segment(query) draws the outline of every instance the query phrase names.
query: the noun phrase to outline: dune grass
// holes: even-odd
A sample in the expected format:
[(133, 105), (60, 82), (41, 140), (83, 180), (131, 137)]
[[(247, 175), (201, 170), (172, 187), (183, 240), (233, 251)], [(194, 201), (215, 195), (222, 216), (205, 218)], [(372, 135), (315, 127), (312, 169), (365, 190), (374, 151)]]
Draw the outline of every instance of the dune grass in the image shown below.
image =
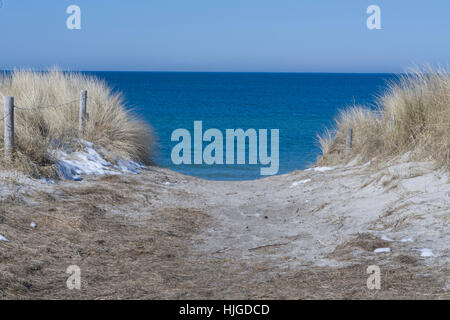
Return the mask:
[[(422, 69), (416, 69), (402, 75), (395, 81), (389, 83), (387, 91), (378, 98), (376, 109), (360, 106), (354, 106), (340, 111), (336, 119), (334, 128), (319, 137), (322, 155), (319, 159), (319, 163), (330, 164), (339, 164), (357, 156), (363, 161), (373, 160), (384, 161), (409, 153), (418, 160), (434, 160), (437, 164), (450, 168), (450, 72), (445, 68), (434, 69), (427, 67)], [(346, 156), (345, 149), (346, 136), (348, 127), (353, 129), (353, 146), (350, 154)]]
[[(126, 109), (121, 95), (115, 92), (104, 82), (96, 78), (78, 73), (63, 72), (56, 70), (46, 72), (20, 71), (0, 75), (0, 93), (2, 100), (4, 96), (14, 96), (15, 102), (15, 149), (13, 161), (0, 160), (0, 166), (17, 169), (33, 176), (48, 176), (54, 174), (54, 161), (48, 151), (62, 145), (70, 145), (76, 148), (76, 137), (92, 142), (96, 146), (104, 148), (111, 157), (121, 156), (147, 164), (151, 161), (152, 151), (155, 141), (151, 127), (144, 122), (138, 119)], [(79, 99), (81, 90), (88, 90), (87, 107), (88, 119), (84, 134), (78, 133)], [(0, 150), (3, 156), (3, 137), (0, 141)], [(0, 127), (2, 137), (4, 124), (1, 120)], [(3, 101), (2, 109), (1, 118), (3, 118)]]

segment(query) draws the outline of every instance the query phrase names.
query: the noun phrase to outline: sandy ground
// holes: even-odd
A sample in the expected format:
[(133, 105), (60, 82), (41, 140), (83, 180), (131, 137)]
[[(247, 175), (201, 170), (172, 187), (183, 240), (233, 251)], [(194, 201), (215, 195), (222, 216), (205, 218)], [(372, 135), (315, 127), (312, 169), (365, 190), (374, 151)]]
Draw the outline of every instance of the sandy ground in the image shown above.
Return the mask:
[[(0, 241), (0, 297), (34, 299), (260, 299), (450, 299), (449, 243), (450, 187), (448, 174), (425, 163), (403, 162), (382, 167), (349, 165), (328, 170), (306, 170), (255, 181), (233, 182), (207, 181), (178, 174), (164, 169), (153, 167), (138, 175), (92, 177), (80, 182), (62, 182), (50, 184), (26, 178), (18, 174), (2, 173), (0, 188), (0, 233), (10, 241)], [(82, 287), (80, 291), (67, 289), (65, 271), (70, 264), (81, 267)], [(366, 271), (369, 265), (378, 265), (381, 271), (381, 290), (368, 290), (366, 283), (369, 276)], [(377, 248), (390, 248), (390, 252), (374, 253)]]

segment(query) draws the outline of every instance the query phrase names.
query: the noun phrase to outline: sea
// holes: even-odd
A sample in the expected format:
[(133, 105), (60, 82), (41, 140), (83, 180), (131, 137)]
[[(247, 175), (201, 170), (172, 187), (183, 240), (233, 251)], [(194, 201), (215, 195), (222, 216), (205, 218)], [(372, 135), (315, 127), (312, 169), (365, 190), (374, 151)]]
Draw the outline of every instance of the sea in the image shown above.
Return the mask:
[[(180, 142), (170, 139), (175, 129), (187, 129), (194, 140), (194, 121), (202, 121), (203, 132), (211, 128), (220, 130), (225, 140), (226, 129), (263, 129), (267, 129), (269, 137), (268, 143), (270, 152), (270, 129), (279, 129), (279, 169), (277, 174), (283, 174), (312, 166), (320, 155), (320, 151), (317, 136), (323, 133), (326, 128), (331, 128), (339, 110), (357, 104), (374, 108), (378, 97), (386, 90), (387, 83), (396, 79), (397, 75), (391, 74), (285, 73), (248, 73), (154, 72), (87, 72), (105, 81), (117, 92), (121, 92), (127, 107), (136, 115), (149, 123), (154, 129), (158, 142), (153, 160), (156, 165), (189, 175), (211, 180), (252, 180), (262, 178), (261, 168), (266, 166), (259, 163), (250, 165), (248, 156), (244, 164), (175, 164), (171, 156), (173, 148)], [(206, 147), (210, 142), (203, 142), (202, 148)]]

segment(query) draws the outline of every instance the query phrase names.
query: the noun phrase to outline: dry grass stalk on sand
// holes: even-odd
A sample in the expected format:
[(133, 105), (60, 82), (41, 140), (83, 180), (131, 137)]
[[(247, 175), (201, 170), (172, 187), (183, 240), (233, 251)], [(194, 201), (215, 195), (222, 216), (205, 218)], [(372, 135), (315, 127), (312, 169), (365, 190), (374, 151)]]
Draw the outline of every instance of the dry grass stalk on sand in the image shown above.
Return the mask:
[[(14, 96), (16, 109), (15, 114), (15, 157), (11, 164), (2, 160), (0, 166), (7, 168), (14, 168), (34, 176), (49, 175), (54, 171), (53, 162), (48, 150), (63, 144), (68, 144), (77, 147), (73, 138), (82, 138), (104, 148), (109, 151), (111, 155), (127, 157), (139, 162), (148, 163), (152, 155), (152, 147), (155, 141), (151, 128), (144, 122), (136, 118), (125, 107), (121, 95), (115, 92), (102, 81), (94, 77), (76, 73), (62, 72), (55, 69), (47, 72), (17, 71), (6, 74), (0, 75), (0, 93), (3, 101), (3, 96)], [(89, 119), (82, 137), (78, 131), (79, 99), (81, 90), (88, 90), (88, 109)], [(3, 121), (0, 122), (0, 130), (3, 134)], [(0, 149), (3, 149), (3, 137), (0, 141)]]
[[(399, 77), (398, 81), (390, 83), (387, 92), (378, 99), (377, 111), (363, 106), (354, 106), (345, 110), (341, 110), (335, 121), (335, 129), (326, 132), (318, 138), (323, 155), (319, 162), (330, 164), (336, 164), (359, 155), (362, 161), (367, 161), (375, 158), (382, 161), (410, 152), (420, 160), (434, 160), (439, 164), (450, 168), (450, 72), (444, 68), (434, 69), (428, 68), (414, 70)], [(345, 151), (347, 128), (353, 128), (353, 146), (350, 155), (346, 156)]]

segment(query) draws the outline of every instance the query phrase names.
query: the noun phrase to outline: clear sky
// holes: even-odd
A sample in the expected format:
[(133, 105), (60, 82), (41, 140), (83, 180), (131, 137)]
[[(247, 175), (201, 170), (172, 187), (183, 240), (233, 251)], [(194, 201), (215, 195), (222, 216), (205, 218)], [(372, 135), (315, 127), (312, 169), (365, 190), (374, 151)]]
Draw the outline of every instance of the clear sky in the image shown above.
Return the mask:
[[(23, 68), (46, 68), (53, 66), (73, 70), (189, 71), (334, 72), (398, 72), (409, 66), (427, 63), (449, 66), (450, 54), (450, 0), (442, 0), (202, 0), (0, 0), (0, 69)], [(365, 9), (374, 3), (381, 8), (381, 30), (368, 30), (366, 23), (368, 16)], [(67, 30), (67, 7), (74, 4), (81, 8), (81, 30)]]

